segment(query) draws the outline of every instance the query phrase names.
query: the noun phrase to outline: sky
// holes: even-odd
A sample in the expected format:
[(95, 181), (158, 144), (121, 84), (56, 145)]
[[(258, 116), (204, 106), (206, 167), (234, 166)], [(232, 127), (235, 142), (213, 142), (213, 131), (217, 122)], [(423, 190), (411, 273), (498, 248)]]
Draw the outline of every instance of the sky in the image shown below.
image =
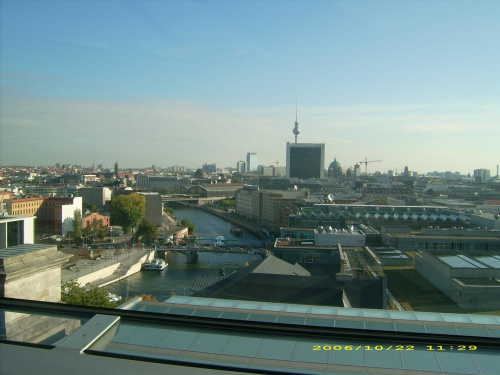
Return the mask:
[(500, 159), (500, 1), (300, 1), (230, 1), (36, 0), (0, 0), (0, 165), (102, 164), (111, 168), (117, 160), (120, 167), (179, 166), (195, 168), (214, 163), (219, 167), (233, 167), (250, 152), (257, 152), (259, 164), (286, 166), (286, 142), (294, 142), (293, 130), (298, 102), (299, 143), (325, 143), (325, 167), (336, 158), (345, 170), (364, 159), (381, 161), (368, 164), (368, 172), (404, 169), (417, 172), (446, 171), (472, 173), (474, 169), (486, 168), (495, 176)]

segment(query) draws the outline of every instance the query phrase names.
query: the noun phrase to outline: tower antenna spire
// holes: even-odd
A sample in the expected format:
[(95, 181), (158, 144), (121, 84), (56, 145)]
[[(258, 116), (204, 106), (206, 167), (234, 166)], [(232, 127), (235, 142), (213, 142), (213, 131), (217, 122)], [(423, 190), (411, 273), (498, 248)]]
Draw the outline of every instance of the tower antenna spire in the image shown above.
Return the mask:
[(293, 130), (293, 134), (295, 135), (295, 143), (297, 143), (297, 137), (300, 133), (299, 125), (298, 120), (298, 100), (296, 96), (296, 117), (295, 126)]

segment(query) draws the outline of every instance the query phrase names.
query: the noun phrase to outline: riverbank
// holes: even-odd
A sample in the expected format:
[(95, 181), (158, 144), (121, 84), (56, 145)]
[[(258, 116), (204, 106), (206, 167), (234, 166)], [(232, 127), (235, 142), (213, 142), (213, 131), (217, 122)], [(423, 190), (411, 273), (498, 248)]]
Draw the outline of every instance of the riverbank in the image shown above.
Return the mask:
[(205, 211), (226, 221), (239, 227), (245, 231), (249, 232), (261, 240), (268, 240), (267, 236), (260, 231), (256, 228), (240, 220), (233, 215), (220, 210), (202, 205), (186, 205), (191, 208), (198, 209)]
[(62, 268), (61, 273), (61, 281), (64, 283), (73, 280), (77, 282), (82, 286), (89, 285), (98, 287), (102, 287), (117, 282), (134, 274), (140, 271), (143, 263), (155, 256), (153, 251), (147, 249), (133, 249), (111, 253), (111, 251), (104, 251), (99, 259), (82, 259), (75, 262), (71, 262)]

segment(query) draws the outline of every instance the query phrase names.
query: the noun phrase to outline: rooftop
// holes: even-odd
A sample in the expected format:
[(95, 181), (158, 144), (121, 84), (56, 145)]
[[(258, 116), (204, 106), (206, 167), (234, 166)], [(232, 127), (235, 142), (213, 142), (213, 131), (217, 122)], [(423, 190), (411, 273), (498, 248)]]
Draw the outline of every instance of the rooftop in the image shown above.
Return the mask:
[(75, 332), (42, 346), (34, 344), (25, 346), (4, 341), (0, 344), (0, 351), (11, 360), (0, 362), (0, 369), (3, 374), (31, 373), (43, 368), (46, 373), (66, 371), (76, 375), (92, 372), (111, 373), (178, 373), (189, 374), (226, 372), (267, 373), (348, 374), (479, 374), (497, 374), (500, 351), (500, 316), (489, 316), (341, 308), (175, 296), (162, 303), (143, 302), (137, 299), (125, 303), (120, 310), (88, 308), (30, 301), (2, 300), (2, 310), (15, 310), (39, 315), (52, 314), (82, 320), (82, 326)]

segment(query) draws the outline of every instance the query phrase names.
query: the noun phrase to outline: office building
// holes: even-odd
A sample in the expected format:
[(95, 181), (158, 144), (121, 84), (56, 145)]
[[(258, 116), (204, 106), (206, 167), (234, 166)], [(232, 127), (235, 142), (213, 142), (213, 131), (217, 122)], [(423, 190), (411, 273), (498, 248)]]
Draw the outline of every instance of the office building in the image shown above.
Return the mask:
[(480, 182), (484, 182), (490, 179), (490, 170), (488, 169), (477, 169), (475, 170), (474, 171), (474, 178), (475, 180)]
[(237, 166), (236, 168), (238, 173), (245, 173), (246, 171), (246, 162), (242, 160), (237, 162)]
[(83, 198), (83, 202), (93, 204), (97, 206), (100, 209), (104, 208), (107, 202), (111, 201), (111, 190), (106, 187), (94, 187), (90, 188), (82, 188), (78, 190), (78, 195)]
[(425, 278), (462, 308), (469, 309), (499, 310), (500, 306), (500, 260), (500, 252), (480, 252), (465, 254), (447, 251), (436, 252), (422, 251), (415, 254), (415, 269)]
[(258, 164), (258, 160), (257, 155), (255, 152), (249, 152), (247, 153), (246, 168), (246, 172), (253, 172), (257, 171)]
[(324, 166), (325, 144), (299, 143), (291, 143), (287, 142), (287, 178), (300, 178), (304, 179), (317, 178), (324, 178)]

